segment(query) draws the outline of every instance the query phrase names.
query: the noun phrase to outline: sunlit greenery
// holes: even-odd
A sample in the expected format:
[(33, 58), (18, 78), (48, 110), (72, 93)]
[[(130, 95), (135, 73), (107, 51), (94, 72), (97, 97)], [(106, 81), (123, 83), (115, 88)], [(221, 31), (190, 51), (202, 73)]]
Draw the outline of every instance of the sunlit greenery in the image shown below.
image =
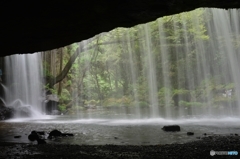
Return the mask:
[[(79, 54), (76, 59), (72, 64), (67, 76), (59, 83), (55, 84), (54, 88), (50, 88), (52, 92), (59, 95), (60, 101), (60, 108), (63, 112), (70, 104), (73, 109), (74, 106), (81, 107), (88, 105), (98, 105), (106, 107), (111, 106), (141, 106), (143, 107), (151, 105), (149, 87), (149, 71), (153, 66), (155, 70), (154, 77), (156, 80), (156, 96), (159, 106), (174, 106), (178, 105), (183, 106), (203, 106), (210, 102), (217, 105), (222, 102), (234, 102), (234, 97), (230, 99), (224, 98), (220, 92), (224, 92), (225, 89), (234, 89), (234, 84), (231, 78), (227, 79), (224, 71), (217, 71), (220, 66), (224, 66), (229, 67), (225, 56), (221, 51), (221, 42), (218, 50), (210, 51), (210, 46), (211, 42), (222, 37), (212, 37), (208, 34), (206, 22), (211, 20), (211, 14), (204, 9), (198, 9), (194, 11), (160, 18), (155, 21), (150, 23), (129, 28), (117, 28), (107, 33), (103, 33), (94, 37), (91, 40), (82, 42), (83, 48), (79, 49), (80, 45), (76, 43), (57, 50), (55, 53), (55, 61), (50, 62), (51, 58), (46, 58), (44, 62), (44, 70), (46, 76), (57, 76), (62, 70), (72, 55), (79, 50)], [(233, 42), (236, 48), (240, 46), (239, 38), (233, 37)], [(204, 52), (197, 51), (201, 46), (204, 46)], [(153, 59), (155, 63), (148, 62), (149, 58)], [(204, 66), (208, 69), (204, 70), (200, 66)], [(206, 101), (210, 97), (211, 101)], [(62, 68), (59, 67), (62, 62)]]

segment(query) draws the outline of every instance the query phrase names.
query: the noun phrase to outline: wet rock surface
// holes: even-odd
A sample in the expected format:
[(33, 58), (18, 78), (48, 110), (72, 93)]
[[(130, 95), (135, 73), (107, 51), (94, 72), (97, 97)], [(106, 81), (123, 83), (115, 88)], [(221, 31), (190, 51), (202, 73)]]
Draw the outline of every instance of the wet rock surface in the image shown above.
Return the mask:
[(58, 137), (62, 137), (71, 136), (75, 136), (71, 133), (62, 133), (61, 131), (54, 129), (56, 130), (52, 130), (49, 134), (48, 139), (50, 139)]
[(54, 129), (56, 130), (52, 130), (49, 134), (48, 138), (51, 139), (54, 137), (58, 137), (62, 136), (62, 132), (59, 132), (61, 131)]
[(31, 132), (28, 136), (28, 140), (33, 141), (31, 142), (37, 141), (37, 144), (44, 144), (48, 143), (46, 141), (48, 138), (49, 140), (53, 140), (58, 138), (60, 137), (75, 136), (71, 133), (63, 133), (60, 131), (56, 129), (53, 130), (49, 133), (47, 138), (46, 137), (47, 133), (46, 133), (43, 131), (37, 131), (35, 130), (31, 131)]
[(222, 158), (240, 158), (239, 154), (236, 156), (231, 156), (219, 155), (211, 156), (210, 153), (211, 150), (218, 151), (236, 151), (240, 152), (240, 136), (224, 136), (214, 135), (210, 136), (204, 137), (200, 140), (183, 144), (150, 145), (145, 146), (137, 145), (75, 145), (53, 144), (42, 145), (30, 144), (0, 143), (0, 150), (1, 148), (0, 158), (26, 158), (24, 159), (33, 158), (63, 158), (61, 159), (70, 158), (85, 158), (89, 159), (102, 158), (106, 159), (117, 158), (138, 158), (151, 159), (155, 158), (172, 159), (182, 159), (182, 158), (186, 159), (191, 158), (191, 159)]
[(45, 138), (44, 135), (45, 137), (45, 132), (39, 131), (33, 131), (28, 135), (28, 139), (31, 141), (35, 141), (36, 140), (38, 144), (46, 144)]
[(194, 132), (187, 132), (188, 137), (189, 136), (194, 135)]
[(173, 132), (178, 131), (180, 131), (180, 126), (178, 125), (165, 125), (167, 126), (163, 126), (162, 130), (165, 131)]
[(6, 120), (12, 118), (14, 115), (14, 110), (10, 108), (4, 106), (0, 106), (0, 120)]
[(50, 94), (49, 93), (46, 97), (45, 104), (46, 104), (45, 108), (47, 116), (48, 115), (59, 115), (61, 114), (58, 106), (59, 104), (59, 99), (56, 95)]
[(21, 103), (18, 103), (13, 105), (7, 106), (0, 106), (0, 120), (6, 120), (14, 118), (14, 116), (29, 117), (30, 117), (34, 114), (32, 114), (31, 106), (27, 105), (21, 105)]

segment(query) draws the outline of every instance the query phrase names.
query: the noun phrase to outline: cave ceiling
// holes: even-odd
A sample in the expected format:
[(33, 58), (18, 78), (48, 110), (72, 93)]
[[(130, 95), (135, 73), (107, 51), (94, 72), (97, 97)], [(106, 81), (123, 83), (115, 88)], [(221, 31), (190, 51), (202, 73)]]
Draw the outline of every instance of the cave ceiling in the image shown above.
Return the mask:
[(13, 54), (17, 54), (30, 53), (49, 50), (64, 46), (90, 38), (100, 33), (109, 31), (117, 27), (130, 27), (155, 20), (160, 17), (193, 10), (197, 8), (205, 7), (229, 9), (240, 7), (240, 0), (155, 0), (70, 0), (62, 1), (58, 0), (42, 1), (27, 1), (23, 0), (19, 1), (5, 0), (0, 1), (1, 23), (0, 31), (1, 37), (0, 43), (1, 51), (1, 56), (5, 56)]

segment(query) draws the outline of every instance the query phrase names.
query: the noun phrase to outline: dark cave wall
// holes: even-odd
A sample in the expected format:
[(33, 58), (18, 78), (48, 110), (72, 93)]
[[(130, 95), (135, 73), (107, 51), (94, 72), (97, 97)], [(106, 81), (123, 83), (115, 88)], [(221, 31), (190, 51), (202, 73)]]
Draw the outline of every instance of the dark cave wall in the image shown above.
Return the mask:
[(72, 43), (81, 41), (90, 38), (99, 33), (109, 31), (117, 27), (130, 27), (139, 24), (149, 22), (166, 15), (170, 15), (203, 7), (213, 7), (229, 9), (230, 8), (240, 8), (240, 1), (236, 0), (199, 0), (195, 1), (189, 0), (116, 0), (81, 0), (83, 1), (75, 0), (63, 1), (59, 0), (43, 1), (28, 1), (24, 0), (20, 1), (4, 0), (0, 2), (0, 11), (1, 25), (0, 29), (1, 41), (0, 39), (1, 56), (5, 56), (20, 53), (30, 53), (58, 48)]

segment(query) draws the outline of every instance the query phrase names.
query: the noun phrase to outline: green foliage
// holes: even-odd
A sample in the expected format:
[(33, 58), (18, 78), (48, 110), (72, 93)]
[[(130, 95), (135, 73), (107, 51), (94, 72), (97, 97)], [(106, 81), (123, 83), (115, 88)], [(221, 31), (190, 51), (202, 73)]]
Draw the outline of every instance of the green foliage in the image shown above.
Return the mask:
[(189, 90), (183, 89), (177, 89), (173, 90), (173, 96), (178, 95), (185, 95), (189, 94)]
[(49, 91), (53, 94), (57, 94), (57, 90), (53, 88), (51, 88), (50, 89), (49, 84), (46, 84), (44, 87), (44, 89)]
[(62, 101), (68, 101), (72, 99), (72, 97), (70, 93), (67, 89), (63, 89), (61, 95), (60, 97), (59, 95), (59, 99)]
[(214, 98), (213, 105), (216, 106), (223, 106), (227, 107), (228, 106), (233, 105), (237, 102), (237, 98), (233, 96), (231, 98), (222, 96), (218, 96)]
[(173, 97), (173, 93), (171, 89), (166, 87), (162, 87), (159, 91), (158, 93), (159, 105), (162, 106), (173, 106), (174, 104), (174, 102), (172, 98)]
[(48, 68), (50, 67), (48, 63), (45, 61), (43, 61), (43, 75), (46, 77), (50, 77), (54, 76), (51, 74), (49, 69)]
[(197, 102), (192, 102), (182, 101), (183, 100), (179, 101), (179, 105), (182, 106), (186, 107), (195, 106), (200, 107), (198, 106), (203, 106), (204, 104), (205, 103)]
[[(72, 99), (72, 94), (77, 94), (77, 98), (85, 101), (85, 104), (109, 106), (129, 106), (138, 105), (141, 107), (145, 107), (151, 104), (150, 100), (153, 95), (149, 91), (149, 87), (155, 79), (157, 81), (155, 90), (157, 99), (160, 106), (172, 106), (176, 104), (183, 106), (200, 106), (207, 102), (219, 103), (224, 100), (219, 93), (224, 89), (234, 89), (235, 86), (231, 79), (225, 79), (226, 74), (224, 72), (216, 71), (219, 67), (225, 68), (229, 68), (224, 52), (220, 49), (225, 45), (221, 45), (217, 50), (210, 52), (210, 43), (217, 39), (221, 39), (225, 37), (210, 37), (207, 32), (206, 20), (211, 20), (210, 14), (204, 9), (198, 9), (193, 11), (164, 17), (144, 25), (140, 25), (130, 28), (117, 28), (107, 33), (103, 33), (94, 37), (90, 42), (84, 41), (84, 49), (73, 64), (68, 74), (62, 82), (62, 91), (59, 97), (61, 104), (60, 109), (63, 110), (66, 108), (65, 104)], [(66, 47), (64, 51), (63, 65), (66, 65), (71, 57), (79, 47), (79, 42)], [(44, 71), (47, 76), (51, 76), (50, 64), (44, 61)], [(233, 37), (234, 46), (239, 47), (239, 37)], [(51, 89), (52, 93), (57, 94), (59, 88)], [(198, 47), (204, 47), (201, 51), (197, 51)], [(58, 68), (59, 59), (55, 61)], [(206, 65), (206, 70), (201, 68)]]
[(149, 104), (147, 102), (143, 101), (139, 101), (136, 105), (140, 107), (149, 107)]
[(67, 111), (66, 110), (66, 106), (62, 104), (63, 105), (60, 105), (58, 106), (60, 111), (63, 112)]
[(100, 104), (100, 101), (98, 100), (91, 100), (87, 101), (86, 99), (85, 104), (86, 105), (95, 105), (95, 106)]
[(228, 83), (225, 87), (225, 89), (234, 89), (235, 88), (235, 84), (233, 83)]
[(104, 106), (127, 106), (134, 105), (131, 103), (133, 103), (132, 99), (128, 97), (124, 96), (121, 98), (109, 98), (104, 101)]

